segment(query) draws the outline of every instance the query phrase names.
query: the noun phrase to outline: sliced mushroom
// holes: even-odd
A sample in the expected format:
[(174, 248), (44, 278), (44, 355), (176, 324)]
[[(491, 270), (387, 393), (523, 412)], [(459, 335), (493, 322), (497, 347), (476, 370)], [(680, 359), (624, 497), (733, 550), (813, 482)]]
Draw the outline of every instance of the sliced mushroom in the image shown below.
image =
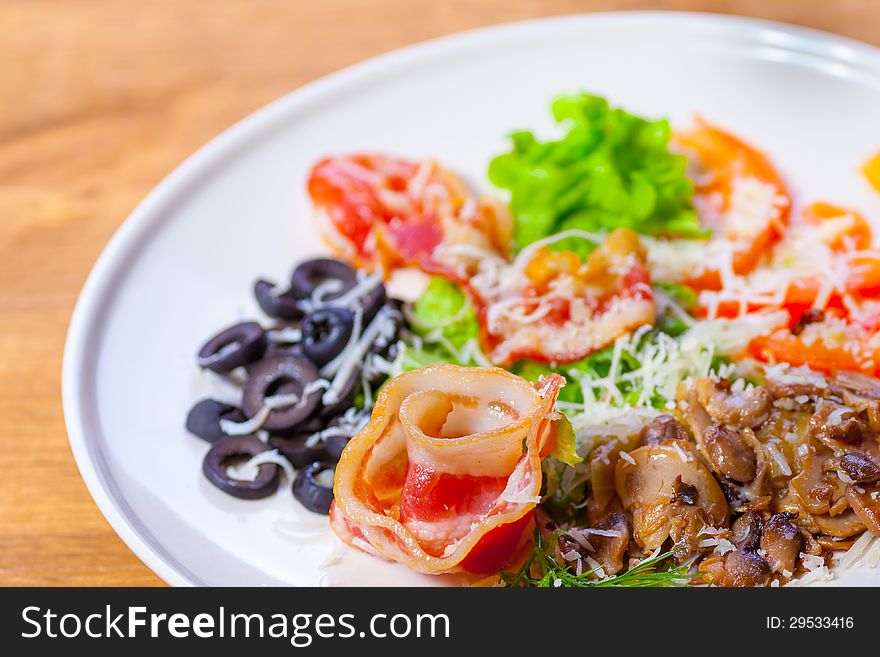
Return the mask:
[(688, 440), (687, 432), (684, 426), (670, 414), (661, 414), (643, 427), (640, 433), (640, 440), (642, 445), (654, 445), (659, 444), (668, 440)]
[(843, 393), (843, 402), (854, 410), (859, 413), (865, 413), (868, 420), (868, 424), (872, 432), (876, 433), (880, 433), (880, 401), (863, 397), (855, 393), (845, 390)]
[(829, 385), (828, 379), (822, 374), (806, 367), (793, 367), (781, 365), (765, 372), (766, 378), (764, 386), (774, 397), (781, 399), (793, 398), (803, 395), (822, 397), (827, 396), (834, 387)]
[(831, 536), (839, 538), (847, 538), (863, 531), (867, 527), (853, 509), (849, 509), (844, 512), (836, 516), (822, 515), (814, 515), (812, 519), (819, 532)]
[(714, 470), (723, 476), (741, 483), (745, 483), (753, 480), (757, 472), (757, 455), (747, 438), (744, 430), (716, 422), (708, 426), (702, 433), (698, 439), (698, 443), (706, 455)]
[(876, 536), (880, 536), (880, 487), (874, 487), (869, 489), (853, 486), (848, 486), (846, 495), (852, 510), (865, 527)]
[(858, 394), (860, 396), (876, 400), (880, 400), (880, 379), (857, 372), (847, 371), (833, 371), (832, 380), (839, 386)]
[[(684, 441), (673, 441), (664, 444), (640, 447), (629, 454), (633, 462), (621, 459), (617, 462), (615, 473), (616, 490), (624, 508), (632, 513), (633, 538), (640, 547), (650, 551), (663, 544), (670, 536), (678, 544), (685, 543), (696, 545), (698, 531), (704, 526), (727, 527), (729, 523), (729, 512), (726, 499), (716, 480), (702, 462), (693, 446)], [(680, 481), (696, 489), (695, 504), (669, 503), (674, 495), (673, 486), (680, 476)]]
[[(824, 548), (823, 544), (813, 536), (811, 532), (801, 526), (801, 534), (803, 542), (802, 553), (818, 556), (822, 555)], [(832, 545), (827, 549), (837, 549)]]
[(845, 493), (845, 488), (843, 484), (835, 474), (827, 472), (825, 466), (831, 456), (826, 452), (811, 448), (800, 459), (800, 472), (789, 481), (790, 487), (796, 496), (800, 505), (811, 514), (826, 514), (830, 512), (831, 508)]
[(829, 400), (821, 400), (816, 406), (816, 410), (810, 419), (810, 436), (836, 452), (842, 449), (841, 443), (850, 443), (861, 441), (867, 433), (867, 427), (864, 422), (854, 410), (848, 407)]
[(800, 552), (804, 544), (804, 540), (799, 528), (792, 521), (796, 515), (791, 513), (782, 512), (774, 514), (765, 525), (762, 535), (760, 545), (765, 554), (765, 559), (774, 573), (793, 573)]
[(713, 423), (712, 419), (700, 402), (695, 388), (692, 386), (686, 391), (684, 400), (686, 404), (685, 418), (693, 435), (699, 437), (705, 429)]
[(603, 533), (594, 533), (589, 536), (589, 540), (595, 551), (594, 557), (601, 565), (606, 575), (614, 575), (622, 570), (626, 553), (630, 540), (630, 525), (627, 515), (623, 510), (619, 502), (616, 500), (605, 509), (599, 510), (594, 503), (588, 504), (588, 521), (592, 529), (597, 530)]
[(556, 545), (556, 557), (562, 561), (571, 564), (575, 564), (579, 561), (583, 561), (596, 551), (590, 542), (589, 548), (574, 538), (570, 534), (564, 533), (559, 533)]
[(744, 514), (740, 515), (732, 524), (730, 541), (738, 548), (754, 551), (759, 547), (763, 529), (763, 522), (761, 516), (756, 512), (748, 509)]
[(717, 586), (728, 587), (752, 587), (762, 585), (766, 583), (771, 572), (770, 566), (757, 553), (741, 549), (727, 553), (724, 557), (709, 558), (702, 568), (711, 582)]
[(600, 509), (604, 509), (615, 495), (615, 467), (620, 457), (620, 452), (636, 448), (638, 445), (639, 435), (615, 438), (595, 448), (590, 455), (590, 479), (592, 496)]
[[(737, 481), (748, 481), (756, 477), (759, 459), (754, 447), (759, 444), (750, 429), (739, 429), (725, 425), (713, 420), (700, 401), (696, 387), (692, 386), (686, 393), (687, 408), (685, 416), (691, 430), (696, 438), (699, 449), (714, 471), (720, 475), (722, 479), (729, 479), (732, 486)], [(741, 497), (752, 498), (756, 495), (731, 490), (728, 499), (732, 500)]]
[(682, 480), (681, 475), (678, 475), (673, 483), (672, 490), (672, 496), (670, 499), (670, 503), (680, 502), (688, 505), (692, 505), (696, 504), (697, 490), (695, 486), (685, 483)]
[(867, 416), (869, 425), (872, 431), (876, 433), (880, 432), (880, 379), (856, 372), (836, 371), (833, 376), (834, 383), (841, 391), (843, 402), (859, 413), (864, 412)]
[(880, 466), (871, 459), (867, 454), (859, 452), (850, 452), (838, 458), (828, 459), (824, 465), (824, 469), (829, 470), (838, 470), (850, 480), (857, 483), (872, 483), (880, 480)]
[(706, 377), (696, 381), (694, 385), (698, 399), (707, 412), (715, 419), (723, 423), (739, 427), (754, 427), (766, 420), (772, 407), (772, 398), (769, 392), (761, 386), (745, 390), (734, 390), (728, 380), (716, 380)]

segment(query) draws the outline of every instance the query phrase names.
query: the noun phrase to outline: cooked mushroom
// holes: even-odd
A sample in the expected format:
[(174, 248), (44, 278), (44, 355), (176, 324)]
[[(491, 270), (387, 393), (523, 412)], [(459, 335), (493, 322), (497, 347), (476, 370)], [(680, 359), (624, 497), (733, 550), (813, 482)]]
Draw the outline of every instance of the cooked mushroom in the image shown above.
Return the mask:
[(822, 374), (806, 367), (793, 367), (785, 365), (779, 365), (765, 370), (766, 379), (764, 386), (774, 397), (782, 399), (793, 398), (803, 395), (822, 397), (828, 395), (832, 389), (827, 378)]
[(813, 516), (813, 520), (820, 533), (839, 538), (847, 538), (863, 531), (867, 527), (853, 509), (849, 509), (844, 512), (835, 516), (823, 515), (817, 515)]
[(680, 502), (689, 505), (694, 505), (696, 501), (697, 491), (696, 487), (682, 481), (681, 475), (678, 475), (673, 483), (672, 490), (672, 496), (670, 499), (670, 503)]
[(589, 548), (574, 538), (570, 534), (564, 533), (560, 533), (558, 537), (556, 546), (557, 550), (557, 558), (570, 564), (574, 564), (579, 560), (583, 561), (593, 553), (595, 552), (595, 548), (589, 542)]
[(670, 414), (661, 414), (652, 420), (641, 429), (640, 436), (641, 445), (655, 445), (663, 442), (667, 440), (688, 440), (688, 436), (686, 430), (683, 425)]
[(830, 456), (827, 452), (810, 448), (800, 459), (800, 472), (789, 481), (790, 487), (798, 499), (799, 504), (811, 514), (828, 514), (833, 504), (845, 494), (845, 487), (835, 474), (826, 472), (825, 465)]
[[(653, 550), (671, 537), (677, 543), (697, 544), (697, 532), (704, 526), (727, 527), (729, 522), (727, 501), (716, 480), (702, 462), (692, 444), (682, 441), (672, 441), (664, 444), (640, 447), (629, 454), (632, 461), (621, 459), (617, 462), (615, 473), (616, 490), (624, 508), (632, 513), (633, 537), (638, 545), (647, 550)], [(674, 495), (673, 484), (680, 477), (682, 482), (696, 489), (695, 504), (669, 503)]]
[(593, 533), (589, 535), (589, 541), (595, 550), (594, 558), (600, 563), (606, 575), (612, 575), (618, 573), (623, 568), (625, 555), (630, 541), (630, 525), (627, 515), (622, 509), (618, 501), (614, 499), (613, 503), (601, 511), (594, 502), (588, 503), (588, 520)]
[(724, 424), (715, 423), (706, 428), (698, 439), (698, 443), (703, 450), (714, 470), (723, 476), (741, 483), (745, 483), (753, 480), (757, 472), (757, 456), (745, 433), (748, 429), (741, 430)]
[(872, 483), (880, 480), (880, 466), (876, 463), (866, 454), (859, 452), (850, 452), (838, 458), (828, 459), (823, 467), (827, 470), (833, 470), (838, 469), (850, 480), (857, 483)]
[(875, 535), (880, 537), (880, 487), (874, 487), (871, 489), (867, 489), (860, 487), (848, 486), (846, 495), (852, 510), (865, 527)]
[(866, 435), (867, 427), (864, 422), (854, 410), (830, 400), (821, 400), (816, 406), (816, 410), (810, 419), (810, 436), (833, 450), (839, 450), (841, 447), (839, 443), (849, 443), (859, 441)]
[(799, 529), (792, 521), (796, 515), (791, 513), (782, 512), (774, 514), (764, 526), (760, 544), (765, 554), (765, 559), (773, 572), (790, 575), (794, 570), (798, 556), (803, 546), (803, 538)]
[(590, 455), (590, 479), (592, 496), (600, 509), (604, 509), (615, 495), (615, 467), (620, 457), (621, 450), (626, 451), (637, 447), (639, 435), (615, 438), (595, 448)]
[(737, 518), (732, 525), (730, 541), (738, 548), (745, 550), (756, 550), (759, 546), (761, 539), (763, 528), (763, 522), (761, 516), (753, 510), (748, 510)]
[(705, 429), (713, 423), (712, 419), (700, 402), (696, 391), (693, 386), (686, 390), (685, 397), (685, 417), (691, 431), (694, 436), (699, 437)]
[(755, 387), (750, 389), (734, 390), (728, 380), (716, 380), (705, 377), (696, 381), (694, 385), (698, 399), (707, 412), (715, 419), (721, 422), (738, 427), (755, 427), (768, 418), (772, 404), (772, 399), (770, 393), (762, 387)]
[(713, 584), (725, 587), (751, 587), (765, 584), (771, 572), (770, 566), (757, 553), (741, 549), (727, 553), (724, 557), (717, 557), (707, 560), (702, 569), (706, 573)]
[(856, 393), (863, 397), (876, 400), (880, 400), (880, 379), (857, 372), (847, 371), (833, 371), (832, 381), (841, 387)]

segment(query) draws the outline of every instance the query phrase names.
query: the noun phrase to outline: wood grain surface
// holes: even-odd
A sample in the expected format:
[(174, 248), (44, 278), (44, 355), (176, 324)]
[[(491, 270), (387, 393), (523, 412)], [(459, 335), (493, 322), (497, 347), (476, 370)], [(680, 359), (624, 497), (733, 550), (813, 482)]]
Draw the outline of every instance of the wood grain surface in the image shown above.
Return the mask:
[(107, 240), (140, 199), (186, 156), (230, 124), (282, 94), (333, 70), (385, 51), (439, 35), (490, 24), (581, 11), (649, 9), (712, 11), (757, 16), (818, 28), (880, 44), (880, 3), (876, 0), (675, 0), (647, 2), (624, 0), (322, 0), (114, 0), (4, 0), (0, 5), (0, 266), (0, 496), (0, 585), (158, 585), (162, 583), (120, 541), (98, 511), (80, 478), (68, 446), (61, 408), (60, 372), (64, 338), (72, 308), (89, 269)]

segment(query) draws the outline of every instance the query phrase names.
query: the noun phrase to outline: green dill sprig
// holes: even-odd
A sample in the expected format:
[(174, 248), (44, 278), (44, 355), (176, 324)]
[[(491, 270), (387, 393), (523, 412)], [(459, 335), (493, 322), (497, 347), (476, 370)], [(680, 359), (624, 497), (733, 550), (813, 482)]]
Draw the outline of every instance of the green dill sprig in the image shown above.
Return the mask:
[[(536, 530), (534, 548), (520, 569), (514, 573), (502, 572), (500, 576), (506, 587), (535, 588), (554, 588), (558, 587), (579, 588), (620, 587), (662, 587), (685, 586), (689, 583), (688, 566), (684, 564), (660, 569), (675, 552), (669, 551), (645, 560), (622, 574), (605, 579), (592, 579), (598, 568), (586, 571), (579, 575), (572, 572), (568, 566), (560, 565), (553, 556), (545, 550), (540, 533)], [(538, 571), (538, 575), (533, 575), (534, 570)]]

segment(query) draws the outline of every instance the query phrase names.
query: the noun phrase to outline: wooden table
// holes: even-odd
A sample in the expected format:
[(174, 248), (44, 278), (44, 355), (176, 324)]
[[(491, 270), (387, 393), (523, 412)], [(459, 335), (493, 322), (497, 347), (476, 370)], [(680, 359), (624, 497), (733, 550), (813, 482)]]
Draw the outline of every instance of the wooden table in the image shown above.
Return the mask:
[(137, 202), (183, 158), (233, 122), (280, 95), (326, 73), (375, 54), (435, 36), (489, 24), (562, 13), (618, 9), (704, 10), (759, 16), (819, 28), (880, 44), (880, 3), (875, 0), (655, 0), (437, 0), (292, 0), (150, 0), (5, 0), (0, 6), (0, 247), (0, 517), (0, 585), (157, 585), (162, 584), (119, 540), (94, 505), (76, 470), (67, 442), (60, 401), (60, 368), (67, 323), (81, 285), (104, 244)]

